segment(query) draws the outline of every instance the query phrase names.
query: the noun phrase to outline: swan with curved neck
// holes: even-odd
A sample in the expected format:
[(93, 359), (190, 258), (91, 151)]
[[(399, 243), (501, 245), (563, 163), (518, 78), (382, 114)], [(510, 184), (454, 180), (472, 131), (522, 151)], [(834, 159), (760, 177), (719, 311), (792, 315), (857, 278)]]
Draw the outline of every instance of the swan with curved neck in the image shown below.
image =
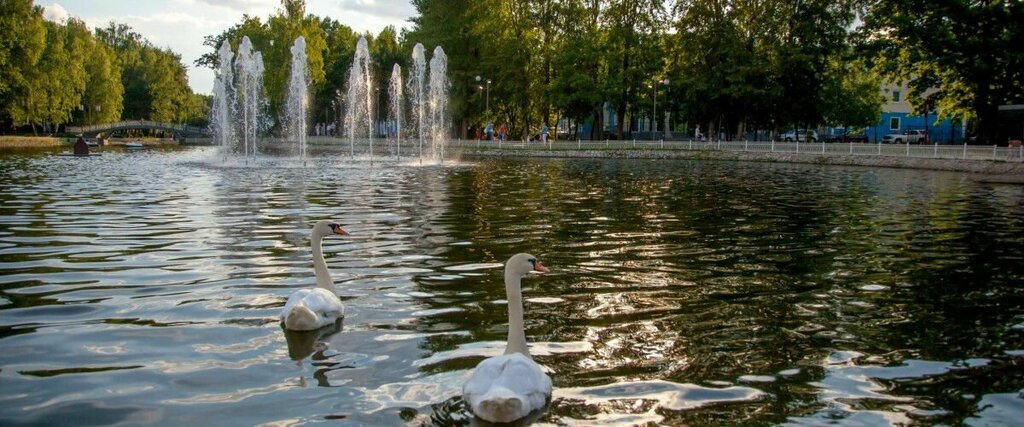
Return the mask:
[(344, 307), (334, 290), (334, 285), (329, 273), (322, 251), (322, 238), (331, 235), (350, 235), (339, 224), (330, 221), (322, 220), (315, 224), (310, 235), (316, 284), (315, 288), (298, 290), (290, 296), (280, 315), (280, 320), (286, 329), (303, 331), (317, 329), (335, 323), (339, 317), (344, 316)]
[(509, 321), (507, 345), (503, 355), (486, 359), (477, 366), (463, 387), (463, 398), (470, 406), (473, 413), (484, 420), (502, 423), (517, 420), (544, 406), (552, 393), (552, 382), (530, 355), (525, 338), (521, 285), (521, 279), (531, 271), (544, 272), (548, 271), (536, 257), (522, 253), (512, 257), (506, 262), (504, 275), (509, 313)]

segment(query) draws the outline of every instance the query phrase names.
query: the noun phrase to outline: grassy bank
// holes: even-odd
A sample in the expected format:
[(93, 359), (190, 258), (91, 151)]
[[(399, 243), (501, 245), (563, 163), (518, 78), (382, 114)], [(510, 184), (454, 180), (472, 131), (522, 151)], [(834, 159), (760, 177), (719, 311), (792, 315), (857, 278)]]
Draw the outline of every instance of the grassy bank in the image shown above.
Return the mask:
[(48, 148), (64, 146), (67, 143), (64, 139), (55, 137), (40, 137), (18, 136), (0, 136), (0, 149), (33, 148)]

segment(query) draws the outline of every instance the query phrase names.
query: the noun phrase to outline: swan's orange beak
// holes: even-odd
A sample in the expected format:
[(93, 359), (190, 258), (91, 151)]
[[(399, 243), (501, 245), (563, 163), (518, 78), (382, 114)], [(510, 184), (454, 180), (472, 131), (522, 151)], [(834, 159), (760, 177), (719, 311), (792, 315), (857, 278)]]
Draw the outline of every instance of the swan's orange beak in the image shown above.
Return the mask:
[(534, 267), (534, 271), (545, 273), (549, 272), (550, 270), (544, 266), (543, 265), (540, 260), (537, 260), (534, 264), (533, 262)]
[(332, 231), (336, 234), (345, 236), (350, 235), (350, 234), (339, 225), (335, 224), (331, 224)]

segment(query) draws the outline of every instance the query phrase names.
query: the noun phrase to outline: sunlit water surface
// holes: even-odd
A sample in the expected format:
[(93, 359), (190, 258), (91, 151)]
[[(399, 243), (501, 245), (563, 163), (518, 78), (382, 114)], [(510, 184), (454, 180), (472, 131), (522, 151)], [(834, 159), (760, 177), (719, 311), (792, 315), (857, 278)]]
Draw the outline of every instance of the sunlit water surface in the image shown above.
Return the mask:
[[(924, 171), (724, 162), (585, 160), (474, 160), (444, 167), (318, 161), (303, 168), (286, 161), (221, 164), (209, 150), (106, 154), (88, 159), (9, 154), (0, 156), (0, 424), (102, 424), (227, 425), (333, 423), (372, 425), (473, 423), (458, 394), (473, 365), (502, 350), (507, 318), (500, 262), (523, 250), (540, 257), (553, 273), (525, 280), (527, 336), (536, 359), (549, 370), (555, 386), (552, 402), (535, 423), (567, 425), (694, 424), (1014, 424), (1024, 413), (1024, 187), (978, 184), (965, 175)], [(324, 241), (327, 261), (349, 313), (339, 328), (304, 334), (283, 333), (276, 318), (290, 291), (314, 285), (307, 234), (313, 221), (337, 218), (353, 235)]]

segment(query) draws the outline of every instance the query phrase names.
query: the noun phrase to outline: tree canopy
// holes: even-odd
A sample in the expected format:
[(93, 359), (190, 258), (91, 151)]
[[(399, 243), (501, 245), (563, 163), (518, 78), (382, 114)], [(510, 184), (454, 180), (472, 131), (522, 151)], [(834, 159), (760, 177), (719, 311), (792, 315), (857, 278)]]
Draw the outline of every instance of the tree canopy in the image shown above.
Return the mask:
[[(496, 119), (512, 126), (513, 134), (535, 133), (540, 124), (567, 118), (613, 129), (617, 137), (636, 130), (628, 118), (658, 121), (659, 130), (664, 128), (665, 112), (676, 122), (702, 123), (730, 134), (741, 134), (747, 128), (795, 125), (814, 125), (836, 120), (863, 123), (849, 117), (830, 102), (880, 102), (877, 89), (865, 92), (862, 85), (842, 84), (850, 69), (831, 65), (849, 55), (848, 35), (859, 3), (855, 1), (805, 0), (695, 0), (667, 2), (663, 0), (488, 0), (473, 2), (450, 0), (414, 0), (419, 13), (407, 38), (429, 45), (442, 45), (453, 59), (449, 65), (455, 93), (468, 107), (457, 113), (472, 125)], [(494, 115), (486, 118), (472, 78), (478, 74), (492, 79), (490, 102)], [(615, 123), (602, 124), (604, 104), (616, 110)], [(839, 97), (826, 95), (826, 88), (849, 89)], [(661, 112), (657, 118), (650, 117), (655, 109)]]
[[(217, 50), (225, 40), (236, 50), (243, 37), (248, 37), (256, 51), (261, 51), (266, 71), (263, 77), (265, 92), (270, 105), (270, 117), (279, 117), (287, 95), (287, 80), (291, 66), (290, 48), (297, 37), (304, 36), (306, 43), (307, 65), (311, 78), (311, 123), (325, 123), (337, 120), (340, 107), (341, 94), (358, 38), (362, 36), (367, 38), (376, 66), (377, 87), (385, 87), (393, 63), (404, 64), (410, 54), (400, 45), (401, 37), (393, 27), (386, 27), (376, 36), (368, 33), (362, 35), (332, 19), (312, 15), (305, 12), (305, 0), (283, 0), (277, 12), (266, 19), (245, 15), (241, 22), (219, 34), (207, 36), (203, 44), (211, 49), (196, 61), (196, 65), (214, 68), (218, 65)], [(377, 105), (385, 105), (383, 98), (378, 100)]]
[(0, 4), (0, 38), (6, 41), (0, 44), (0, 121), (15, 128), (29, 125), (34, 131), (56, 132), (67, 123), (88, 124), (128, 119), (145, 119), (175, 121), (200, 121), (207, 111), (203, 99), (193, 93), (188, 85), (186, 71), (179, 55), (169, 50), (156, 48), (126, 25), (113, 23), (92, 33), (81, 20), (72, 18), (64, 22), (45, 21), (42, 16), (43, 9), (26, 0), (2, 0)]
[(919, 112), (936, 108), (940, 116), (974, 120), (981, 141), (995, 143), (995, 122), (998, 105), (1024, 102), (1024, 2), (1013, 0), (972, 1), (968, 0), (887, 0), (869, 2), (863, 25), (859, 32), (860, 42), (866, 57), (872, 60), (881, 74), (892, 81), (905, 82), (910, 86), (909, 98)]
[[(627, 137), (642, 122), (684, 131), (700, 123), (709, 134), (742, 135), (753, 129), (807, 128), (820, 125), (862, 127), (878, 122), (882, 81), (910, 85), (909, 99), (918, 113), (937, 110), (940, 118), (970, 119), (983, 141), (991, 141), (998, 104), (1024, 102), (1024, 15), (1024, 2), (1009, 0), (977, 1), (957, 0), (411, 0), (418, 13), (409, 32), (387, 27), (377, 34), (360, 34), (332, 19), (307, 14), (304, 0), (281, 0), (281, 7), (268, 18), (245, 16), (234, 26), (204, 40), (210, 50), (195, 62), (197, 66), (217, 67), (217, 49), (226, 40), (236, 47), (244, 35), (263, 53), (265, 90), (274, 118), (284, 102), (292, 43), (300, 35), (306, 39), (314, 122), (331, 122), (339, 117), (345, 81), (357, 39), (363, 35), (369, 41), (378, 87), (385, 88), (393, 64), (407, 65), (413, 44), (423, 42), (428, 52), (441, 45), (448, 57), (452, 117), (460, 132), (489, 123), (504, 124), (514, 137), (536, 133), (541, 125), (567, 118), (577, 125), (589, 122), (592, 130), (613, 129), (615, 137)], [(179, 54), (155, 47), (126, 25), (113, 22), (91, 34), (81, 21), (45, 22), (40, 8), (28, 0), (4, 0), (0, 2), (0, 101), (0, 120), (9, 125), (53, 128), (69, 122), (86, 123), (133, 118), (180, 121), (204, 116), (207, 102), (189, 90)], [(606, 107), (615, 112), (613, 123), (604, 123)], [(376, 116), (382, 120), (387, 112), (379, 107)], [(387, 104), (382, 90), (376, 104)]]

